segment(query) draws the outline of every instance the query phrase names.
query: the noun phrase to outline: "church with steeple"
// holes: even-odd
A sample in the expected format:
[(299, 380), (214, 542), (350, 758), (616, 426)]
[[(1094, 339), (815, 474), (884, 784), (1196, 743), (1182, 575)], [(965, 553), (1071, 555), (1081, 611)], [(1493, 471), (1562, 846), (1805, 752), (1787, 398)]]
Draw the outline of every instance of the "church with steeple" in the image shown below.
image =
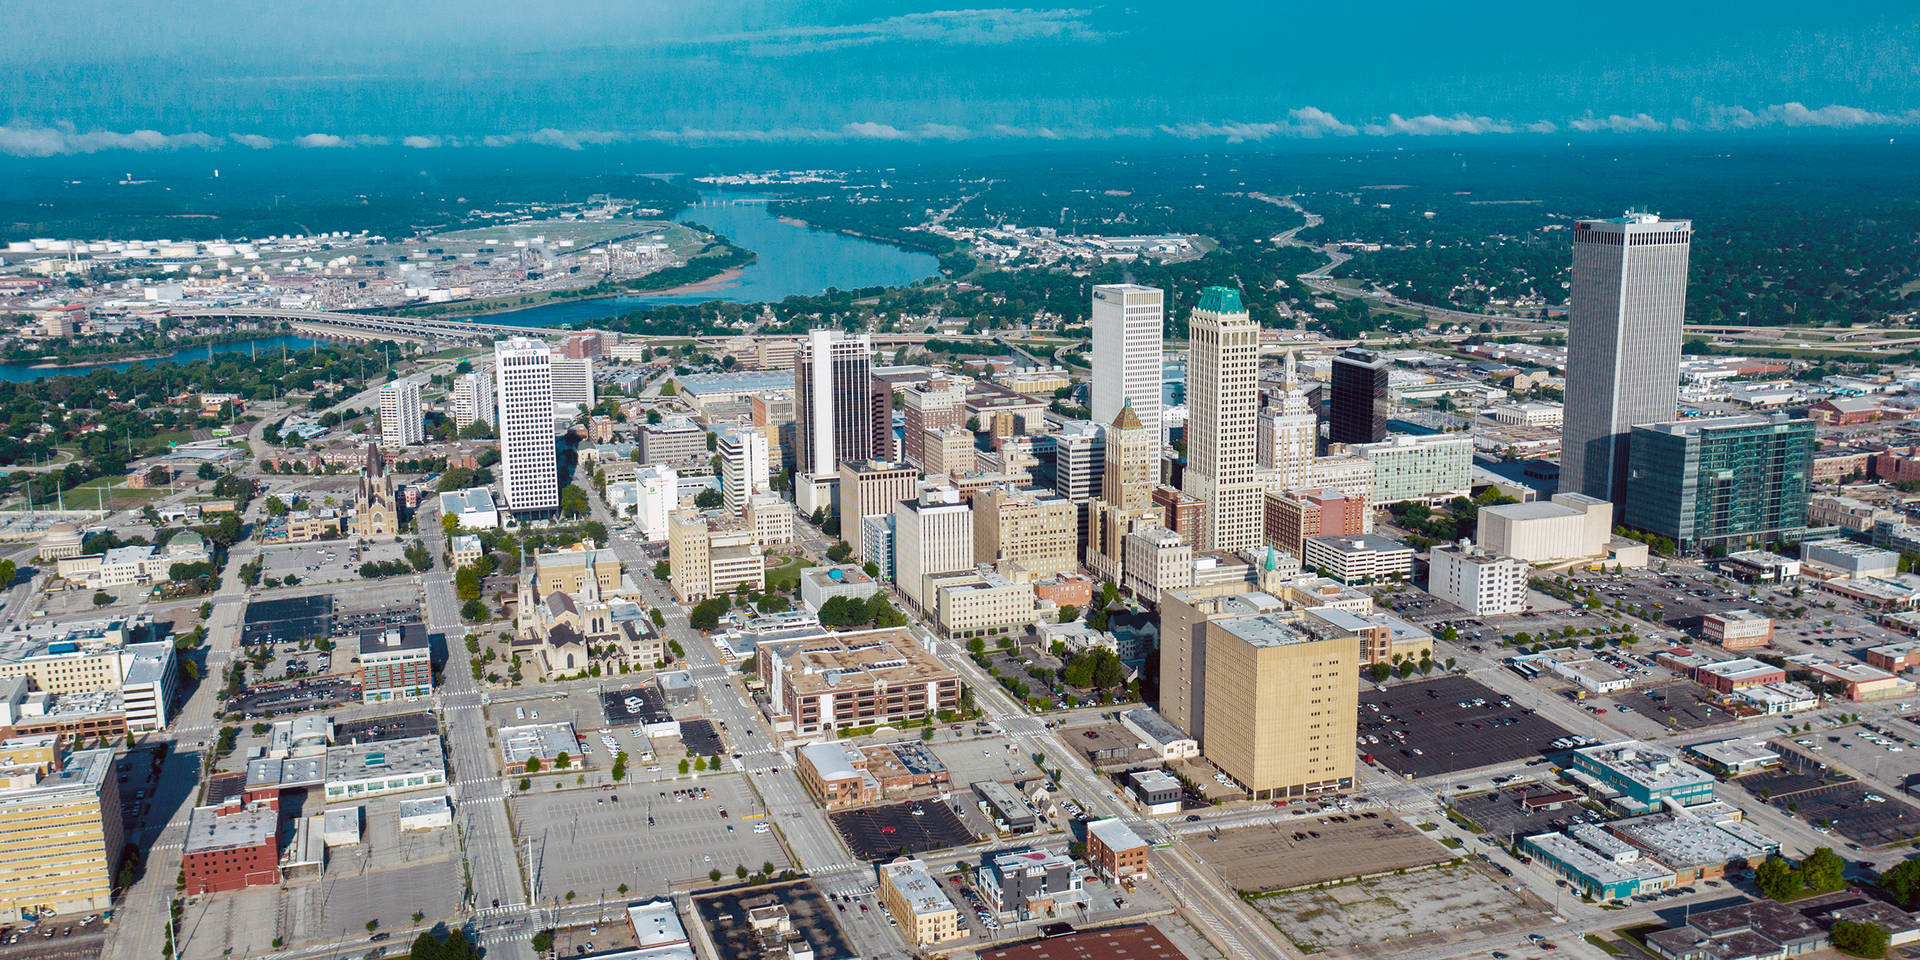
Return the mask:
[(357, 490), (354, 513), (349, 523), (350, 535), (362, 538), (397, 537), (400, 533), (400, 508), (392, 476), (388, 471), (384, 455), (378, 445), (370, 442), (367, 446), (362, 473)]

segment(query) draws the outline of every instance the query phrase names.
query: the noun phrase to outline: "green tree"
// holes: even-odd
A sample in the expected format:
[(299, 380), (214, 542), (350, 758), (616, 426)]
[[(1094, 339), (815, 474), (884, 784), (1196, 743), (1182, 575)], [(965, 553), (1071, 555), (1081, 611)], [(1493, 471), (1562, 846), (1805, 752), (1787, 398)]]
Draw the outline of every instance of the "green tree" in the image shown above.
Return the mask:
[(585, 491), (577, 485), (571, 484), (561, 490), (559, 508), (561, 516), (568, 518), (575, 518), (587, 516), (591, 513), (591, 506)]
[(719, 491), (710, 488), (701, 491), (695, 498), (695, 507), (701, 511), (723, 508), (725, 502), (724, 497)]
[(111, 595), (104, 591), (97, 591), (92, 598), (92, 603), (96, 606), (104, 606), (112, 603), (113, 599)]
[(683, 758), (679, 761), (678, 768), (679, 775), (687, 775), (690, 771), (691, 764), (688, 759)]
[(542, 761), (537, 757), (529, 757), (526, 762), (525, 767), (525, 772), (530, 774), (540, 772), (542, 768)]
[(1375, 663), (1368, 666), (1369, 673), (1374, 683), (1382, 683), (1388, 679), (1392, 673), (1392, 669), (1387, 663)]
[(407, 562), (415, 572), (424, 572), (432, 567), (432, 558), (422, 541), (416, 539), (410, 542), (404, 550), (404, 555)]
[(1776, 900), (1788, 899), (1804, 888), (1804, 883), (1788, 861), (1774, 856), (1755, 868), (1755, 886), (1763, 895)]
[(1821, 846), (1808, 855), (1800, 864), (1799, 871), (1805, 884), (1817, 892), (1824, 892), (1837, 889), (1845, 885), (1844, 873), (1846, 861), (1829, 848)]
[(482, 593), (482, 582), (478, 571), (469, 566), (464, 566), (455, 571), (454, 582), (458, 597), (465, 601), (479, 600)]
[(1834, 921), (1831, 931), (1831, 938), (1834, 946), (1848, 955), (1875, 960), (1885, 957), (1890, 943), (1890, 931), (1885, 927), (1873, 922), (1858, 922), (1846, 920)]
[(714, 597), (703, 601), (696, 605), (689, 615), (689, 622), (694, 628), (709, 632), (716, 628), (720, 617), (730, 609), (731, 603), (726, 598)]
[(844, 541), (838, 541), (829, 547), (826, 554), (829, 560), (835, 563), (843, 563), (851, 556), (852, 550), (849, 544)]
[(461, 608), (461, 617), (470, 622), (476, 622), (486, 619), (489, 614), (489, 609), (483, 601), (477, 598), (465, 601)]
[(450, 539), (456, 534), (460, 527), (459, 516), (452, 514), (443, 514), (441, 521), (443, 536)]
[(1891, 896), (1895, 903), (1909, 910), (1920, 908), (1920, 857), (1912, 857), (1887, 869), (1880, 877), (1880, 886)]
[(572, 765), (570, 754), (565, 751), (560, 751), (555, 758), (555, 768), (559, 770), (569, 769)]
[(670, 566), (668, 560), (661, 560), (656, 562), (652, 569), (652, 574), (655, 579), (666, 580), (670, 575)]
[(1058, 622), (1063, 624), (1072, 622), (1077, 619), (1079, 611), (1077, 606), (1071, 604), (1067, 604), (1060, 607), (1058, 615)]
[(662, 611), (657, 607), (649, 609), (649, 618), (656, 627), (663, 627), (665, 623), (665, 617)]

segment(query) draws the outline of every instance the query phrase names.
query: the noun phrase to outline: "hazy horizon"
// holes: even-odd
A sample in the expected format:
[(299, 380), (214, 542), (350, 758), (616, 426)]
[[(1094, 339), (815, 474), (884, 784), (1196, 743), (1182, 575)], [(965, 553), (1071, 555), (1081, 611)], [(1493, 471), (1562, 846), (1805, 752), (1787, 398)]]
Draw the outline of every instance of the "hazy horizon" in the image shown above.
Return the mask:
[(1164, 144), (1183, 149), (1299, 141), (1568, 140), (1775, 133), (1795, 136), (1850, 131), (1898, 138), (1920, 126), (1920, 28), (1909, 11), (1843, 3), (1822, 8), (1818, 27), (1807, 25), (1805, 6), (1774, 2), (1696, 6), (1616, 1), (1600, 17), (1512, 2), (1461, 9), (1411, 0), (1375, 4), (1359, 22), (1344, 8), (1295, 4), (972, 8), (850, 0), (701, 6), (592, 0), (545, 8), (487, 0), (426, 0), (400, 9), (366, 2), (281, 4), (270, 19), (233, 0), (212, 0), (164, 18), (129, 0), (32, 0), (16, 5), (0, 47), (0, 155), (47, 156), (180, 149), (204, 150), (497, 147), (913, 145), (974, 151), (1055, 145)]

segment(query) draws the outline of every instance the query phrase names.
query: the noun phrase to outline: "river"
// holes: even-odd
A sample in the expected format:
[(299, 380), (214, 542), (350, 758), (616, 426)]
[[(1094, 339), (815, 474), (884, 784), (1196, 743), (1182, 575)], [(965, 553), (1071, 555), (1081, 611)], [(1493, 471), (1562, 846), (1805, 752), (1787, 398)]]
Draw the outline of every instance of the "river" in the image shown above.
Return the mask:
[[(483, 322), (542, 327), (585, 324), (661, 304), (694, 304), (717, 300), (737, 302), (776, 302), (792, 295), (816, 295), (831, 287), (844, 290), (909, 284), (938, 273), (938, 260), (931, 255), (781, 220), (770, 213), (765, 195), (713, 191), (703, 193), (701, 202), (682, 213), (678, 219), (701, 224), (758, 255), (733, 282), (696, 293), (638, 295), (554, 303), (480, 317)], [(38, 368), (26, 363), (0, 364), (0, 382), (31, 382), (68, 374), (81, 375), (100, 369), (124, 370), (138, 363), (156, 363), (206, 358), (209, 354), (306, 348), (316, 341), (305, 337), (283, 335), (185, 348), (161, 357), (58, 368)]]
[(547, 327), (583, 324), (661, 304), (695, 304), (718, 300), (737, 302), (776, 302), (792, 295), (817, 295), (831, 287), (842, 290), (909, 284), (937, 274), (939, 261), (933, 255), (785, 221), (770, 214), (767, 195), (703, 191), (701, 202), (682, 213), (677, 220), (701, 224), (758, 255), (734, 282), (697, 293), (645, 294), (588, 300), (565, 301), (484, 316), (484, 322)]
[(22, 363), (0, 364), (0, 382), (32, 382), (65, 375), (84, 375), (102, 369), (125, 370), (137, 364), (150, 364), (207, 359), (213, 355), (254, 351), (298, 350), (313, 346), (317, 341), (306, 337), (287, 335), (277, 335), (239, 341), (185, 347), (159, 357), (134, 360), (112, 361), (86, 365), (51, 368)]

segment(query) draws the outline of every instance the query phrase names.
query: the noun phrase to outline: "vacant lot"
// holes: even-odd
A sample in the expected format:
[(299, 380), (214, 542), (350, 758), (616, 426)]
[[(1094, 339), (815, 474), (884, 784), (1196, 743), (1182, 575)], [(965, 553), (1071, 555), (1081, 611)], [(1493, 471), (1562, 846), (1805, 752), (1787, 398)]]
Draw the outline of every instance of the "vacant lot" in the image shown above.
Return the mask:
[(1298, 891), (1254, 899), (1253, 904), (1303, 950), (1332, 951), (1385, 941), (1433, 943), (1528, 929), (1544, 921), (1540, 910), (1473, 866), (1460, 865), (1385, 877), (1322, 889)]
[(1247, 892), (1277, 891), (1447, 862), (1456, 855), (1393, 816), (1373, 811), (1185, 835), (1185, 842), (1225, 877), (1236, 889)]

